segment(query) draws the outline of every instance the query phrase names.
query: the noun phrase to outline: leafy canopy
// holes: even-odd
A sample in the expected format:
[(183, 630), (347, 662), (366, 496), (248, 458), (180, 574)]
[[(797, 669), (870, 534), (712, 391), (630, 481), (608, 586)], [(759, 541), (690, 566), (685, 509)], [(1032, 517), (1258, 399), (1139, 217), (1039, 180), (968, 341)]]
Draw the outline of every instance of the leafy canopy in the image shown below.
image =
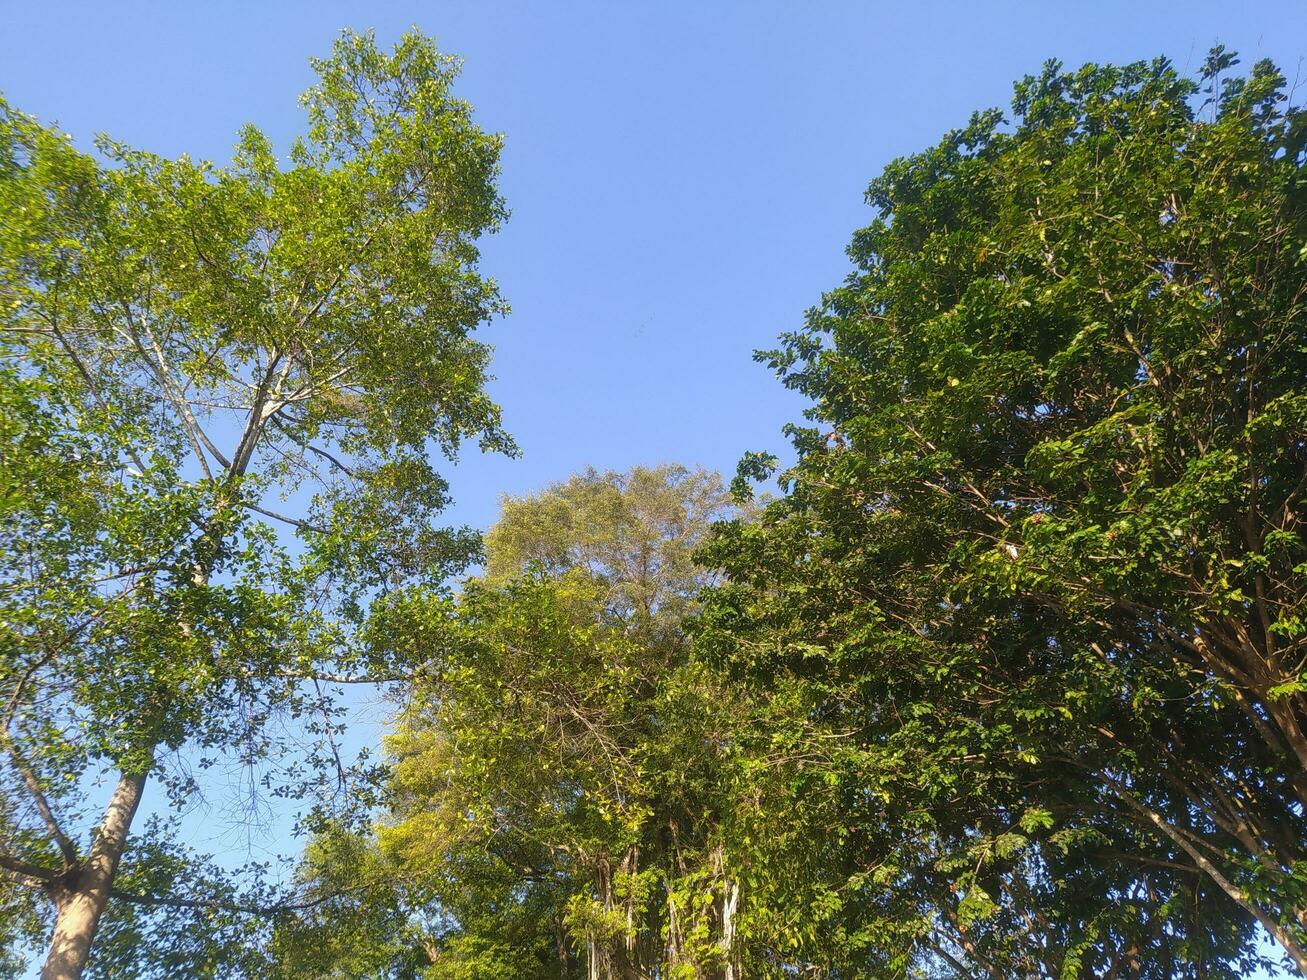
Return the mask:
[[(450, 599), (414, 609), (407, 634), (428, 657), (387, 745), (395, 756), (388, 816), (377, 828), (375, 845), (361, 843), (378, 861), (358, 878), (423, 936), (429, 977), (564, 977), (640, 975), (698, 976), (735, 958), (730, 930), (733, 873), (724, 865), (722, 844), (735, 698), (692, 658), (683, 626), (710, 574), (689, 560), (714, 519), (726, 513), (726, 496), (718, 476), (672, 465), (617, 474), (588, 471), (530, 497), (505, 499), (500, 519), (486, 535), (486, 572)], [(327, 937), (352, 919), (330, 906), (301, 928)], [(284, 963), (300, 971), (306, 961), (289, 948)], [(381, 936), (359, 941), (375, 948)]]
[[(490, 450), (514, 451), (485, 388), (489, 349), (472, 331), (505, 308), (494, 285), (477, 271), (476, 238), (497, 228), (506, 213), (495, 188), (501, 139), (482, 131), (452, 89), (458, 65), (414, 31), (387, 53), (368, 35), (342, 34), (303, 100), (308, 126), (281, 160), (259, 129), (243, 129), (229, 165), (165, 158), (101, 137), (96, 156), (77, 151), (68, 138), (0, 101), (0, 566), (4, 776), (0, 819), (6, 868), (64, 905), (115, 871), (116, 855), (88, 862), (83, 830), (100, 798), (93, 780), (115, 771), (119, 795), (134, 811), (147, 775), (159, 776), (177, 806), (200, 790), (193, 771), (217, 764), (244, 770), (251, 792), (338, 803), (347, 778), (335, 744), (341, 720), (331, 681), (383, 679), (407, 671), (406, 650), (380, 639), (408, 593), (431, 589), (479, 555), (475, 535), (435, 524), (448, 495), (431, 461), (433, 449), (452, 457), (467, 438)], [(167, 881), (146, 871), (164, 866), (156, 833), (125, 843), (105, 818), (95, 846), (126, 851), (124, 875), (158, 897), (211, 898), (189, 893), (183, 864)]]
[[(1307, 557), (1300, 506), (1307, 479), (1304, 322), (1307, 291), (1307, 119), (1285, 103), (1283, 76), (1266, 61), (1245, 77), (1228, 77), (1235, 58), (1218, 48), (1195, 83), (1163, 61), (1065, 71), (1055, 63), (1017, 84), (1009, 122), (999, 110), (980, 113), (933, 148), (892, 163), (867, 191), (877, 216), (849, 246), (856, 269), (765, 361), (811, 402), (807, 425), (790, 428), (799, 460), (780, 477), (786, 496), (718, 536), (710, 556), (729, 576), (705, 614), (704, 644), (786, 710), (793, 740), (828, 739), (816, 780), (794, 763), (790, 781), (770, 780), (776, 806), (802, 819), (791, 844), (812, 851), (829, 898), (815, 932), (795, 936), (815, 960), (840, 950), (853, 974), (883, 955), (892, 968), (993, 975), (1245, 976), (1257, 960), (1255, 924), (1265, 926), (1300, 968), (1307, 968), (1303, 880), (1307, 761), (1303, 666)], [(737, 489), (771, 468), (766, 456), (746, 456)]]

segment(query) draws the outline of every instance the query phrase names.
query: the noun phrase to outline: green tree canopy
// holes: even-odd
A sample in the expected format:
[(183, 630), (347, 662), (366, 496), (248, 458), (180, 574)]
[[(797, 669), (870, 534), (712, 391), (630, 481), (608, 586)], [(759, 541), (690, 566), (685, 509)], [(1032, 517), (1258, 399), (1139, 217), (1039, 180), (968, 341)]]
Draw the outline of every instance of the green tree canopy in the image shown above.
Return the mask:
[[(587, 472), (530, 497), (508, 499), (486, 539), (486, 575), (468, 582), (458, 597), (414, 611), (408, 634), (428, 655), (389, 745), (396, 758), (389, 815), (378, 827), (377, 861), (360, 880), (366, 887), (395, 882), (414, 922), (424, 904), (429, 977), (590, 977), (739, 975), (733, 933), (738, 887), (724, 860), (722, 817), (729, 778), (733, 696), (691, 658), (683, 627), (710, 575), (688, 559), (728, 504), (718, 476), (673, 465), (619, 473)], [(286, 967), (298, 976), (340, 970), (340, 959), (305, 961), (305, 942), (286, 942)], [(300, 929), (330, 936), (350, 915), (332, 904)]]
[[(345, 776), (334, 742), (340, 724), (329, 682), (383, 679), (406, 669), (402, 648), (376, 640), (410, 593), (434, 587), (477, 556), (476, 536), (433, 523), (446, 502), (446, 486), (429, 461), (433, 449), (452, 455), (470, 437), (488, 449), (513, 450), (484, 388), (489, 351), (471, 332), (503, 307), (493, 283), (478, 274), (475, 240), (505, 217), (495, 186), (500, 139), (483, 132), (451, 89), (458, 65), (415, 32), (386, 53), (367, 35), (344, 34), (316, 68), (319, 80), (303, 97), (308, 129), (280, 160), (264, 134), (247, 126), (227, 167), (157, 156), (102, 138), (95, 156), (76, 151), (69, 139), (0, 101), (0, 678), (4, 703), (0, 868), (50, 901), (56, 918), (46, 977), (80, 976), (103, 910), (128, 902), (205, 908), (227, 898), (158, 851), (160, 840), (128, 836), (147, 778), (156, 773), (177, 803), (197, 788), (189, 768), (224, 760), (244, 767), (274, 795), (302, 795), (325, 771), (333, 788)], [(309, 759), (276, 766), (296, 730), (321, 744)], [(87, 846), (82, 831), (102, 778), (114, 788)], [(147, 975), (147, 959), (139, 948), (131, 975)]]
[[(799, 460), (781, 478), (784, 497), (718, 536), (710, 555), (729, 577), (704, 615), (704, 645), (783, 708), (796, 745), (825, 737), (827, 750), (760, 784), (795, 821), (758, 865), (794, 866), (798, 853), (825, 889), (821, 915), (793, 925), (796, 942), (815, 963), (835, 957), (837, 975), (890, 975), (912, 969), (962, 976), (1245, 976), (1254, 968), (1259, 923), (1306, 970), (1307, 710), (1303, 494), (1307, 484), (1307, 303), (1307, 117), (1286, 106), (1283, 76), (1266, 61), (1235, 77), (1233, 56), (1217, 48), (1196, 83), (1163, 61), (1065, 71), (1055, 63), (1017, 85), (1011, 116), (986, 111), (927, 151), (893, 162), (867, 192), (877, 216), (849, 247), (857, 270), (764, 360), (810, 401), (809, 424), (791, 429)], [(770, 461), (750, 456), (741, 477), (761, 477)]]

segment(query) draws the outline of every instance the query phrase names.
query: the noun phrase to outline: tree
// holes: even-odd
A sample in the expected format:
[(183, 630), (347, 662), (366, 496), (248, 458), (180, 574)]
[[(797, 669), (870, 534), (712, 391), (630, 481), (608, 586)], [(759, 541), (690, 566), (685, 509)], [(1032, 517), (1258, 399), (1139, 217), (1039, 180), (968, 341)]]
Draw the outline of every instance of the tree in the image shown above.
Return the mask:
[(486, 536), (486, 575), (468, 582), (458, 597), (415, 617), (409, 633), (429, 654), (389, 746), (396, 757), (390, 818), (379, 826), (379, 848), (414, 893), (425, 893), (433, 909), (432, 975), (444, 977), (739, 977), (734, 917), (739, 900), (737, 876), (725, 859), (724, 816), (730, 783), (734, 697), (694, 660), (683, 626), (710, 574), (690, 559), (727, 502), (716, 475), (663, 465), (622, 474), (588, 472), (531, 497), (505, 500), (500, 520)]
[[(447, 492), (429, 457), (432, 446), (451, 456), (467, 437), (492, 450), (513, 451), (484, 388), (489, 349), (470, 334), (503, 308), (493, 283), (477, 274), (475, 240), (505, 217), (495, 186), (500, 139), (481, 131), (451, 89), (458, 65), (415, 32), (384, 53), (370, 36), (345, 33), (304, 98), (309, 127), (280, 163), (265, 135), (247, 126), (229, 166), (165, 159), (101, 138), (98, 158), (75, 151), (68, 139), (0, 101), (0, 511), (0, 618), (6, 771), (0, 868), (50, 899), (56, 912), (45, 978), (80, 977), (105, 909), (127, 902), (215, 911), (224, 895), (189, 893), (179, 868), (174, 893), (132, 893), (122, 881), (160, 883), (158, 842), (128, 836), (148, 778), (156, 775), (177, 803), (196, 787), (187, 767), (224, 758), (257, 770), (281, 752), (288, 724), (321, 737), (317, 756), (265, 783), (278, 795), (301, 795), (305, 768), (346, 778), (334, 742), (340, 722), (331, 684), (384, 680), (406, 670), (402, 650), (375, 640), (411, 592), (435, 587), (477, 555), (475, 535), (434, 524)], [(95, 799), (100, 778), (114, 786), (87, 848), (75, 828)]]
[[(1236, 60), (1218, 47), (1194, 83), (1163, 61), (1065, 72), (1055, 63), (1017, 85), (1010, 125), (997, 110), (978, 114), (934, 148), (892, 163), (867, 193), (879, 216), (852, 239), (853, 272), (766, 361), (812, 402), (808, 425), (791, 428), (799, 460), (781, 477), (786, 496), (718, 536), (710, 555), (729, 577), (707, 606), (702, 643), (784, 706), (795, 742), (826, 736), (827, 751), (807, 765), (822, 778), (772, 779), (778, 801), (841, 841), (811, 860), (831, 896), (828, 929), (852, 958), (875, 954), (945, 976), (1242, 976), (1254, 968), (1259, 923), (1307, 971), (1307, 898), (1303, 886), (1307, 770), (1304, 599), (1307, 573), (1301, 509), (1307, 474), (1304, 314), (1307, 309), (1307, 116), (1285, 105), (1283, 76), (1263, 61), (1246, 77), (1227, 77)], [(741, 478), (760, 477), (775, 464), (756, 454), (743, 462)]]

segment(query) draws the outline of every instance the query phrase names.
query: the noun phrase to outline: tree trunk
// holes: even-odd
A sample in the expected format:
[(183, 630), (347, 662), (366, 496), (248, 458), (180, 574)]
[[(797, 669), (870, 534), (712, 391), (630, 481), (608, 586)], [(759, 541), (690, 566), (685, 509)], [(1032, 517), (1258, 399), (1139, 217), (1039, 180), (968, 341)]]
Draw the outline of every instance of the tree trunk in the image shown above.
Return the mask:
[(89, 855), (68, 885), (55, 896), (58, 911), (47, 960), (41, 975), (42, 980), (78, 980), (82, 976), (97, 929), (109, 898), (113, 880), (121, 858), (131, 824), (139, 805), (147, 775), (122, 773), (106, 810)]
[(625, 894), (623, 898), (625, 909), (625, 929), (620, 966), (620, 970), (623, 980), (639, 980), (644, 974), (641, 968), (638, 943), (639, 931), (635, 918), (635, 904), (637, 892), (635, 878), (639, 869), (639, 845), (632, 845), (626, 852), (619, 867), (620, 872), (625, 876)]
[(735, 938), (735, 915), (739, 901), (739, 885), (737, 880), (727, 879), (724, 885), (724, 893), (722, 898), (721, 927), (721, 943), (725, 959), (725, 968), (722, 980), (742, 980), (743, 974), (740, 968), (740, 959)]

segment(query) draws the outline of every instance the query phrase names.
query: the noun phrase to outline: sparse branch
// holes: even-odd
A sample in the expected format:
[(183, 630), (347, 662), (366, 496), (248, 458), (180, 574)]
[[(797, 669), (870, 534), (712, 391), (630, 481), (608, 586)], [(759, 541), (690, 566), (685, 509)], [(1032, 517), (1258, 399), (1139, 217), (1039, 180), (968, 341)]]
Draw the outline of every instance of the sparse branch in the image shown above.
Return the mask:
[(71, 867), (78, 862), (78, 852), (72, 841), (62, 830), (54, 814), (38, 778), (6, 727), (0, 733), (12, 762), (19, 773), (51, 838), (58, 847), (66, 863)]
[(313, 671), (315, 672), (276, 672), (265, 675), (271, 678), (340, 684), (369, 684), (408, 683), (413, 681), (417, 673), (358, 674), (345, 674), (329, 672)]
[(0, 853), (0, 867), (20, 876), (42, 882), (50, 882), (57, 878), (60, 872), (33, 864), (5, 853)]
[(247, 509), (300, 529), (321, 533), (326, 533), (326, 529), (312, 523), (291, 517), (246, 501), (243, 506)]
[[(179, 387), (173, 377), (165, 356), (148, 322), (148, 317), (135, 318), (128, 303), (122, 301), (121, 306), (130, 328), (129, 337), (148, 364), (152, 352), (156, 367), (151, 371), (158, 380), (165, 396), (177, 412), (192, 447), (193, 452), (206, 478), (212, 482), (213, 477), (204, 453), (204, 448), (211, 452), (216, 460), (225, 467), (229, 467), (227, 460), (213, 445), (194, 416), (183, 390)], [(150, 350), (146, 350), (140, 339), (141, 332), (149, 340)]]
[(261, 904), (225, 901), (218, 899), (191, 899), (171, 896), (145, 895), (115, 888), (111, 893), (111, 897), (139, 905), (223, 911), (260, 915), (275, 915), (308, 910), (336, 899), (368, 891), (376, 887), (375, 883), (369, 882), (357, 886), (329, 892), (310, 899), (267, 904)]
[[(328, 451), (317, 446), (308, 441), (294, 440), (299, 445), (305, 450), (323, 458), (349, 477), (356, 478), (356, 473), (353, 469), (333, 454)], [(293, 439), (294, 437), (289, 427), (285, 425), (282, 421), (274, 416), (269, 421), (284, 434)]]

